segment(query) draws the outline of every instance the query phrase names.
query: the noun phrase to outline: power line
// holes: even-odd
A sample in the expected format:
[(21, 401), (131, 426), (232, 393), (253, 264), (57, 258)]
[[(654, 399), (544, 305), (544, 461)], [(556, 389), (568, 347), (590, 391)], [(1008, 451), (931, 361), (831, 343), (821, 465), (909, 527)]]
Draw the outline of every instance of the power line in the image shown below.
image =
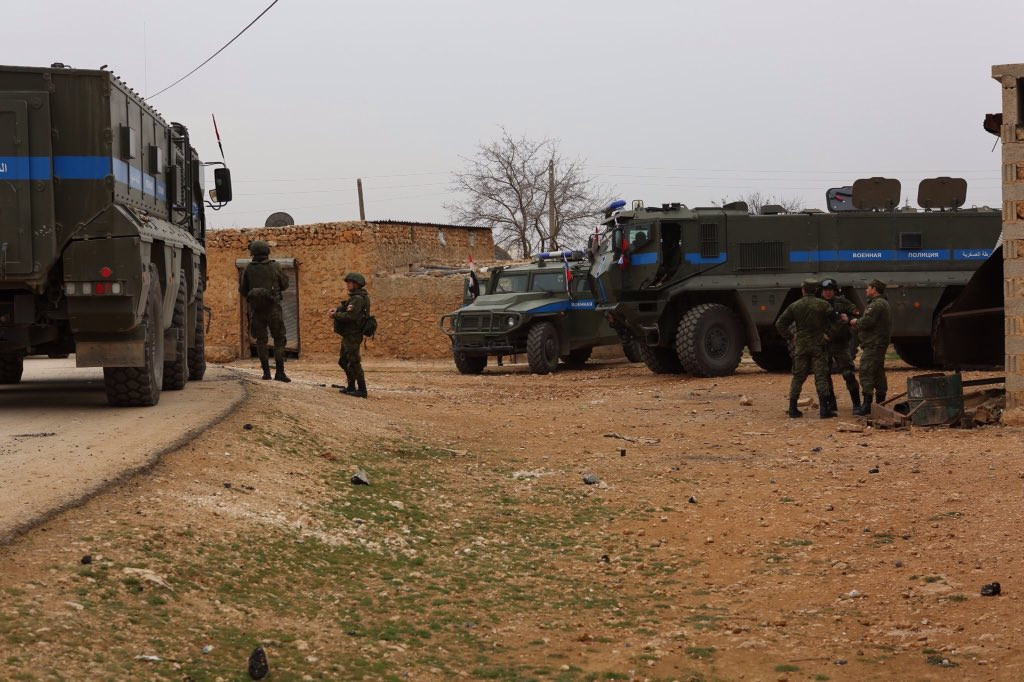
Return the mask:
[[(352, 181), (358, 179), (355, 175), (351, 177), (330, 177), (308, 178), (253, 179), (238, 179), (232, 181), (235, 183), (266, 183), (289, 182), (341, 181)], [(357, 176), (365, 179), (372, 179), (435, 175), (449, 175), (453, 172), (450, 170), (442, 171), (430, 171), (407, 173), (376, 175), (367, 175)]]
[(164, 88), (156, 93), (145, 98), (147, 101), (152, 99), (175, 86), (189, 77), (211, 61), (243, 34), (252, 26), (274, 6), (280, 1), (278, 0), (273, 0), (269, 6), (268, 6), (254, 19), (229, 41), (203, 62), (173, 83)]

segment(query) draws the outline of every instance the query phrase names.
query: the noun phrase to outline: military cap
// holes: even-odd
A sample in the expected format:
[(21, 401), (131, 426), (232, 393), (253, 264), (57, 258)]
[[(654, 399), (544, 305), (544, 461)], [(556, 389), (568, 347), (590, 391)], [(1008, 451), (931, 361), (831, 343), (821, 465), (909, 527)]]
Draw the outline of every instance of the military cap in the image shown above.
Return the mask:
[(344, 281), (351, 281), (357, 284), (359, 286), (364, 288), (366, 281), (363, 275), (357, 272), (350, 272), (344, 276)]
[(255, 240), (249, 243), (248, 248), (250, 252), (253, 256), (262, 255), (270, 255), (271, 248), (268, 242), (263, 240)]
[(812, 290), (818, 288), (818, 280), (812, 278), (808, 278), (802, 281), (802, 288)]
[(820, 285), (822, 289), (827, 289), (838, 290), (839, 286), (835, 279), (830, 278), (826, 278), (821, 281)]
[(886, 285), (884, 282), (878, 279), (872, 279), (868, 284), (879, 292), (884, 292)]

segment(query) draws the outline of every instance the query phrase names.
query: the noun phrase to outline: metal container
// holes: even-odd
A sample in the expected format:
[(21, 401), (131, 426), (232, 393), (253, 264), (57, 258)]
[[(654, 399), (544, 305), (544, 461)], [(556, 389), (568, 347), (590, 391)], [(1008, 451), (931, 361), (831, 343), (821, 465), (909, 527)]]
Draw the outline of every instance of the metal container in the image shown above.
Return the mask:
[(962, 380), (960, 374), (931, 373), (912, 377), (907, 379), (907, 400), (911, 422), (914, 426), (932, 426), (956, 423), (963, 414), (964, 409)]

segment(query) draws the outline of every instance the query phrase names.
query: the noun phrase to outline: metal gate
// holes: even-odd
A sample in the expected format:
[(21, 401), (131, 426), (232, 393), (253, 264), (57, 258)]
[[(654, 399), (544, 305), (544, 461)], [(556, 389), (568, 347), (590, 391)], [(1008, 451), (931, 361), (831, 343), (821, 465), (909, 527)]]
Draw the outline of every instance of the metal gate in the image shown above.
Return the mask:
[[(299, 308), (298, 260), (293, 258), (275, 259), (289, 280), (289, 287), (282, 294), (281, 304), (285, 324), (287, 339), (286, 350), (288, 354), (298, 358), (300, 353)], [(250, 336), (249, 321), (249, 312), (247, 302), (240, 299), (240, 348), (242, 357), (254, 357), (256, 353), (255, 340)], [(246, 266), (250, 263), (250, 259), (237, 259), (236, 263), (239, 279)]]

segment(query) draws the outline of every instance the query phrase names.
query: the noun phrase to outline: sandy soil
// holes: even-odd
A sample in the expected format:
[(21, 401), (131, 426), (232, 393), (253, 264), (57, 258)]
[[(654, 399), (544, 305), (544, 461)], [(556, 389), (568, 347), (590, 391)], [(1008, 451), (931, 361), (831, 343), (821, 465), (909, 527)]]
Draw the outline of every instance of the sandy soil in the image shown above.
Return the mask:
[[(784, 418), (787, 378), (744, 365), (735, 376), (718, 379), (655, 376), (639, 365), (600, 363), (542, 378), (508, 367), (476, 377), (459, 376), (447, 363), (378, 363), (369, 366), (370, 400), (346, 398), (327, 386), (340, 374), (328, 363), (293, 363), (293, 384), (250, 382), (250, 398), (239, 410), (152, 469), (0, 549), (6, 570), (0, 577), (1, 677), (243, 679), (246, 657), (257, 643), (266, 647), (276, 679), (504, 679), (857, 680), (1022, 679), (1020, 586), (1022, 582), (1020, 428), (838, 432), (836, 420)], [(894, 363), (889, 385), (900, 386), (912, 372)], [(1003, 595), (982, 598), (980, 586), (999, 580)], [(348, 478), (362, 468), (372, 485), (355, 487)], [(231, 370), (255, 378), (256, 368), (244, 362)], [(586, 486), (583, 475), (595, 474), (602, 483)]]

